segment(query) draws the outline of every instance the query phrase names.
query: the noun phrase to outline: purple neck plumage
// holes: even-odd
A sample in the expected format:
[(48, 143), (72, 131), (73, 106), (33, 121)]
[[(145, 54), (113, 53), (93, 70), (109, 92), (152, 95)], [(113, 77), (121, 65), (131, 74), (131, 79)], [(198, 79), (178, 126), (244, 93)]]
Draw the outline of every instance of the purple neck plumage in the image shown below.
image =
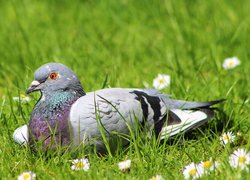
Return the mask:
[(33, 110), (30, 120), (29, 127), (32, 135), (30, 140), (31, 142), (36, 141), (42, 141), (44, 147), (54, 147), (55, 145), (59, 146), (64, 145), (69, 145), (70, 141), (70, 132), (69, 128), (68, 121), (71, 105), (80, 97), (86, 93), (80, 94), (75, 92), (65, 91), (58, 92), (54, 92), (53, 94), (47, 95), (43, 94), (43, 97), (38, 101)]

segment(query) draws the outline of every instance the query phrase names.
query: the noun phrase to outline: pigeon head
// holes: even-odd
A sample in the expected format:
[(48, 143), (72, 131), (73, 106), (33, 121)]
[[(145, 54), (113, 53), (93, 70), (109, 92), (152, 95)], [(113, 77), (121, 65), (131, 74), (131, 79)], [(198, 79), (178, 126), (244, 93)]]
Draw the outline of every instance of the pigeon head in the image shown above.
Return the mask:
[(26, 91), (27, 95), (28, 94), (35, 91), (40, 91), (45, 94), (53, 94), (53, 92), (64, 91), (72, 91), (76, 93), (79, 93), (79, 95), (85, 95), (85, 93), (81, 84), (77, 76), (71, 69), (64, 65), (59, 63), (49, 63), (43, 65), (36, 70), (34, 74), (34, 80)]

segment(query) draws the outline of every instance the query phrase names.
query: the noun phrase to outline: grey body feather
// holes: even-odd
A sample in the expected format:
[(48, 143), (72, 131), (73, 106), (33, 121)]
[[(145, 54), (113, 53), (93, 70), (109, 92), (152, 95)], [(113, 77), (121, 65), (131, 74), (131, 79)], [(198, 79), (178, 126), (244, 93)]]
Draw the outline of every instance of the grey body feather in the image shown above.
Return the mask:
[[(74, 139), (74, 144), (77, 145), (82, 142), (85, 137), (85, 141), (94, 140), (97, 146), (97, 149), (103, 149), (103, 142), (100, 131), (98, 126), (98, 120), (100, 120), (108, 138), (113, 132), (117, 132), (121, 134), (129, 134), (128, 124), (133, 129), (136, 125), (136, 123), (140, 123), (143, 119), (143, 110), (142, 112), (140, 101), (136, 100), (136, 95), (132, 93), (134, 89), (110, 88), (112, 89), (105, 89), (94, 92), (88, 93), (84, 96), (78, 99), (73, 105), (71, 109), (70, 118), (70, 123), (72, 127), (72, 131)], [(153, 122), (152, 119), (153, 115), (153, 111), (149, 110), (148, 119), (149, 125), (153, 126)], [(166, 106), (161, 106), (163, 112), (166, 112)], [(166, 114), (164, 113), (162, 117)]]
[[(190, 102), (170, 99), (168, 95), (162, 94), (158, 91), (153, 89), (136, 89), (114, 88), (109, 89), (105, 89), (94, 92), (88, 93), (84, 96), (78, 99), (72, 106), (70, 116), (70, 124), (72, 129), (72, 133), (75, 145), (84, 142), (85, 144), (90, 142), (95, 144), (98, 150), (104, 149), (104, 145), (98, 125), (98, 120), (101, 121), (102, 127), (105, 130), (107, 138), (112, 137), (112, 132), (123, 134), (129, 134), (129, 130), (128, 125), (132, 127), (132, 129), (137, 126), (136, 122), (140, 124), (144, 121), (143, 116), (143, 110), (140, 101), (136, 100), (137, 96), (133, 91), (139, 91), (148, 95), (156, 97), (160, 99), (159, 104), (161, 114), (159, 116), (156, 121), (153, 119), (155, 111), (148, 102), (148, 114), (145, 126), (152, 127), (145, 130), (154, 128), (156, 124), (165, 117), (166, 118), (168, 112), (172, 109), (189, 109), (209, 107), (209, 106), (217, 103), (221, 101), (201, 102)], [(213, 111), (206, 109), (201, 110), (209, 116), (184, 130), (187, 131), (203, 124), (209, 119), (213, 117)], [(124, 141), (125, 145), (128, 142)], [(173, 122), (174, 125), (177, 122)]]

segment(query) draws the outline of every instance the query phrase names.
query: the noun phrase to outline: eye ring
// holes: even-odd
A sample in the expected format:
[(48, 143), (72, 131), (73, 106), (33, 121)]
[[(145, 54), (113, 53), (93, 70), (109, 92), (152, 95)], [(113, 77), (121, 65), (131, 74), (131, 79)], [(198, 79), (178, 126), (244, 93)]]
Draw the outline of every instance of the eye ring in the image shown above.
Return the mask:
[(55, 80), (56, 80), (58, 76), (57, 73), (53, 72), (49, 75), (49, 77), (50, 79)]

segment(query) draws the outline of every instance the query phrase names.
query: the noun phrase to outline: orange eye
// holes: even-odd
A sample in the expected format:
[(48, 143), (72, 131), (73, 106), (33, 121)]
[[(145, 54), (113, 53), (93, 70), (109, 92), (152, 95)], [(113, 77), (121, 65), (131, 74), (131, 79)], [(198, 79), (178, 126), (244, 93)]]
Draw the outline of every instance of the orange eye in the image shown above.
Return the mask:
[(51, 73), (49, 77), (50, 79), (55, 80), (57, 79), (57, 73), (53, 73), (55, 72)]

